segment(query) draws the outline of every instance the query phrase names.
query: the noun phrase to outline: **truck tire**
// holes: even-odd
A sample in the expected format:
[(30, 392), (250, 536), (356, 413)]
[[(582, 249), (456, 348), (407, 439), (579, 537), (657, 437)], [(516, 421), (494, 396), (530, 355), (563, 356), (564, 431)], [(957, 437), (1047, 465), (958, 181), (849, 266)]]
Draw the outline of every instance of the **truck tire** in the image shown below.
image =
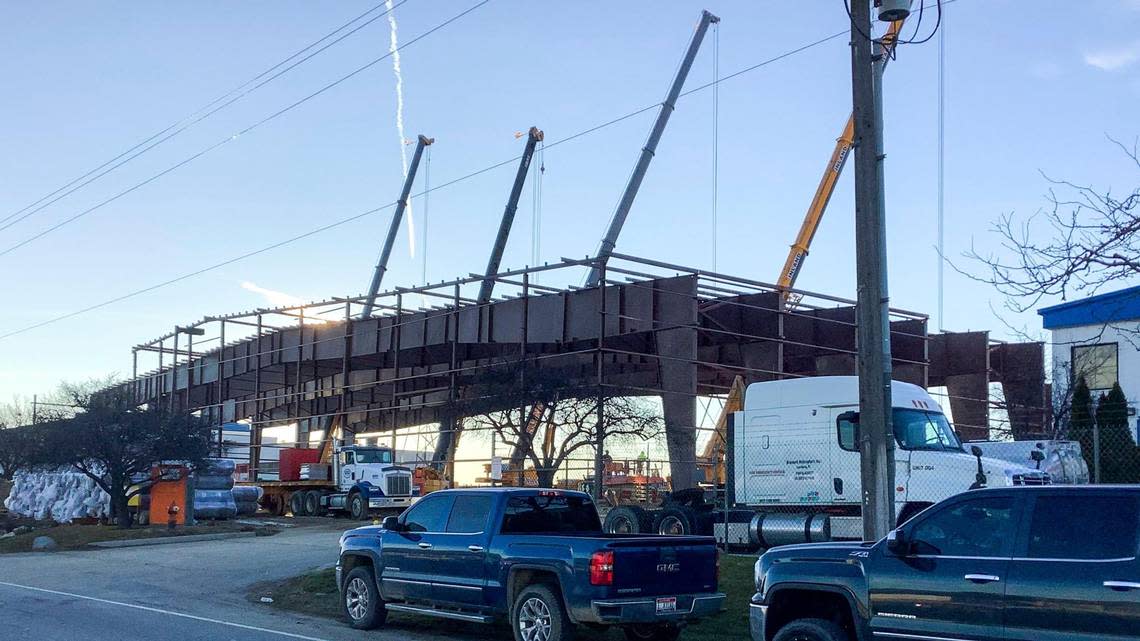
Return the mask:
[(351, 626), (357, 629), (367, 630), (377, 628), (385, 623), (387, 616), (387, 611), (385, 605), (378, 592), (372, 568), (366, 565), (354, 568), (346, 577), (341, 592), (341, 600), (343, 611)]
[(528, 586), (519, 593), (511, 607), (510, 621), (515, 641), (572, 641), (575, 631), (560, 597), (547, 585), (537, 584)]
[(653, 517), (648, 511), (636, 506), (622, 506), (610, 510), (606, 517), (603, 529), (608, 534), (634, 534), (649, 533), (653, 531)]
[(790, 622), (781, 628), (774, 637), (772, 641), (850, 641), (850, 637), (838, 624), (822, 619), (798, 619)]
[(301, 491), (295, 491), (290, 494), (288, 502), (290, 510), (294, 517), (305, 516), (304, 505), (305, 492)]
[(671, 624), (637, 624), (624, 627), (624, 633), (627, 641), (676, 641), (680, 635), (681, 629), (679, 626)]
[(304, 494), (304, 512), (306, 516), (317, 516), (323, 514), (323, 509), (321, 508), (320, 501), (321, 493), (317, 490), (310, 490)]
[(351, 518), (355, 520), (367, 520), (369, 516), (367, 501), (360, 492), (352, 492), (348, 499), (348, 505)]
[(688, 535), (693, 533), (697, 520), (695, 512), (688, 507), (673, 505), (661, 509), (654, 518), (652, 532), (661, 535)]

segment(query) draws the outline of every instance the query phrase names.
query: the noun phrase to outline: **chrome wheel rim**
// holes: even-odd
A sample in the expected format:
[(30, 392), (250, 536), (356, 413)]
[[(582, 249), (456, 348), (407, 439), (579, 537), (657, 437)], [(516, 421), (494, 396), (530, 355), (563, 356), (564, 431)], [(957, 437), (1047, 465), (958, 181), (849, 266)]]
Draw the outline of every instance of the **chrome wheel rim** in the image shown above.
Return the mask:
[(358, 621), (364, 618), (368, 614), (369, 598), (368, 589), (363, 579), (359, 578), (353, 578), (347, 586), (345, 592), (346, 608), (350, 616), (354, 621)]
[(537, 597), (533, 597), (526, 600), (520, 609), (518, 620), (519, 630), (524, 641), (546, 641), (550, 639), (552, 625), (550, 611), (546, 603)]
[(615, 517), (611, 524), (610, 533), (615, 534), (629, 534), (633, 532), (632, 523), (628, 517), (622, 516)]
[(674, 516), (667, 516), (661, 520), (658, 534), (665, 535), (678, 536), (684, 534), (684, 525), (678, 517)]

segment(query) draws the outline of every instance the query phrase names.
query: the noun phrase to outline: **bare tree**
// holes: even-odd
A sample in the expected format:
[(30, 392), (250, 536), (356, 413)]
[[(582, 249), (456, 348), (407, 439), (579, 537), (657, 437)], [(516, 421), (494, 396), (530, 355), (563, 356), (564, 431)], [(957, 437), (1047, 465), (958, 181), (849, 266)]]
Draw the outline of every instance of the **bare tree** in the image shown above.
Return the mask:
[[(993, 286), (1006, 297), (1005, 305), (1009, 310), (1020, 313), (1034, 308), (1045, 299), (1055, 297), (1065, 299), (1074, 294), (1093, 294), (1103, 287), (1140, 274), (1140, 184), (1120, 196), (1112, 191), (1052, 178), (1043, 174), (1050, 186), (1046, 196), (1047, 206), (1025, 219), (1019, 219), (1013, 214), (1003, 215), (991, 230), (999, 237), (1003, 252), (983, 255), (973, 249), (965, 255), (982, 269), (980, 273), (959, 269), (966, 276)], [(1134, 166), (1140, 171), (1140, 148), (1135, 141), (1131, 148), (1112, 140)]]
[[(599, 396), (596, 388), (566, 385), (564, 378), (516, 363), (486, 372), (479, 388), (479, 397), (465, 402), (463, 425), (465, 430), (493, 434), (517, 455), (515, 459), (528, 461), (534, 467), (539, 486), (552, 488), (557, 473), (579, 450), (595, 448), (598, 436)], [(662, 433), (663, 421), (650, 403), (638, 397), (609, 394), (602, 399), (601, 430), (606, 444), (653, 439)]]

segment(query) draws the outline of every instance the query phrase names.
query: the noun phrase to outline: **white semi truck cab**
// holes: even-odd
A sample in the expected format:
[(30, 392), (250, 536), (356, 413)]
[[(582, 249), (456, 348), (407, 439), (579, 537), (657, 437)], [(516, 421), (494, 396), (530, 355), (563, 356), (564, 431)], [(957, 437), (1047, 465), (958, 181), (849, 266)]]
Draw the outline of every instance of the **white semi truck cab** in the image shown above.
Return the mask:
[(331, 510), (348, 510), (356, 514), (352, 504), (356, 495), (366, 502), (368, 510), (380, 510), (403, 509), (411, 505), (414, 500), (412, 493), (412, 476), (411, 469), (395, 465), (392, 450), (386, 447), (353, 445), (336, 447), (333, 458), (332, 473), (338, 491), (323, 496), (321, 504)]
[[(745, 549), (833, 539), (862, 538), (860, 442), (864, 426), (859, 419), (858, 377), (839, 375), (754, 383), (746, 387), (741, 411), (730, 413), (725, 436), (725, 485), (723, 495), (710, 502), (710, 493), (697, 488), (673, 492), (660, 509), (646, 510), (636, 506), (617, 506), (607, 516), (605, 528), (611, 533), (654, 532), (660, 534), (711, 534), (730, 545)], [(892, 383), (892, 419), (895, 444), (895, 511), (900, 523), (933, 504), (967, 490), (984, 487), (1051, 484), (1050, 474), (1029, 467), (985, 456), (970, 444), (963, 445), (937, 402), (920, 386), (896, 381)]]
[[(743, 410), (733, 415), (727, 460), (728, 494), (736, 505), (759, 509), (766, 508), (805, 515), (829, 513), (833, 537), (859, 538), (862, 524), (857, 518), (861, 501), (859, 393), (857, 376), (803, 378), (750, 384), (745, 394)], [(971, 488), (1047, 484), (1052, 481), (1047, 473), (999, 459), (985, 457), (962, 444), (939, 405), (922, 387), (894, 380), (891, 390), (896, 469), (894, 493), (896, 512), (900, 522), (939, 501)]]

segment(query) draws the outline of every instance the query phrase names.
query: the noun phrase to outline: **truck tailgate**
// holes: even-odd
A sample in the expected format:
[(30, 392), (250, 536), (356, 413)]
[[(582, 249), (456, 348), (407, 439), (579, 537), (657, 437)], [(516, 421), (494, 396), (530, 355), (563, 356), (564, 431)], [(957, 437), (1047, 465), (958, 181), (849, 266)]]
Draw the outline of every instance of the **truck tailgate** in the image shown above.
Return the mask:
[(665, 596), (715, 591), (717, 582), (717, 549), (713, 540), (705, 537), (641, 537), (611, 542), (610, 546), (614, 551), (614, 588), (619, 595)]

